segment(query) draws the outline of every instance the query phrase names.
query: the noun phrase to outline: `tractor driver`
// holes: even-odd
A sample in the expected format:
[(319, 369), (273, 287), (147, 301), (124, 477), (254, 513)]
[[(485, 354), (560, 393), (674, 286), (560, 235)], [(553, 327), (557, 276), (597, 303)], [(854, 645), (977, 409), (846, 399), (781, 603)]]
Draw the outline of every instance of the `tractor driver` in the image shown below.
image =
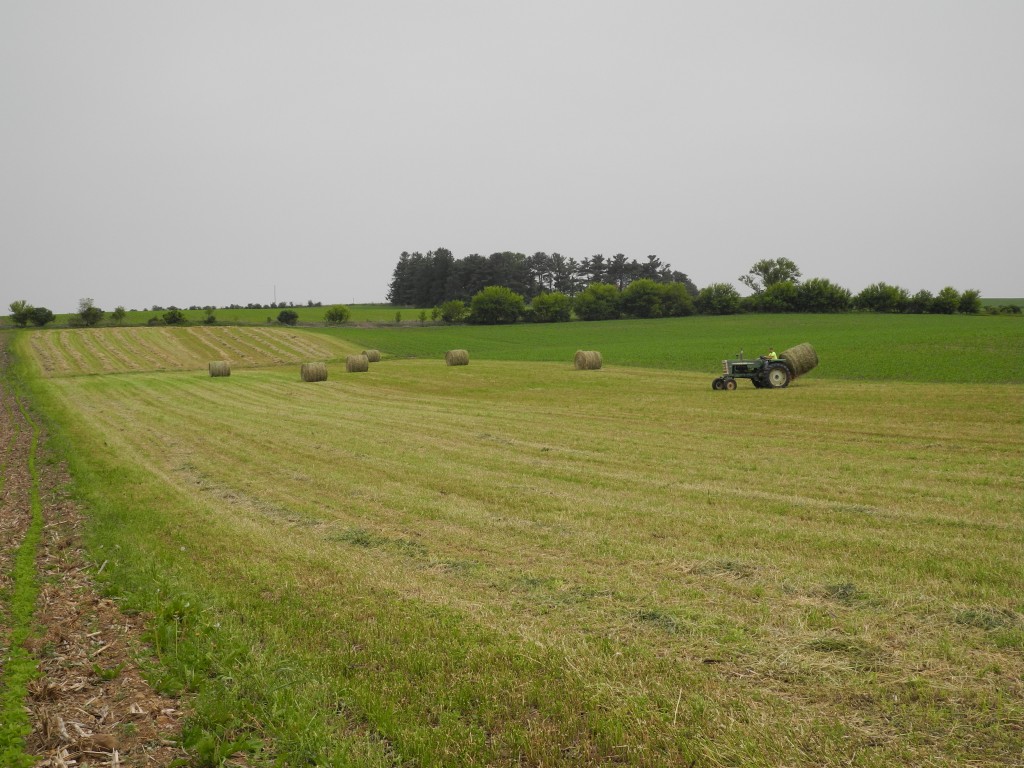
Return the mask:
[(775, 351), (774, 348), (770, 347), (767, 354), (764, 357), (765, 359), (770, 360), (777, 360), (778, 356)]

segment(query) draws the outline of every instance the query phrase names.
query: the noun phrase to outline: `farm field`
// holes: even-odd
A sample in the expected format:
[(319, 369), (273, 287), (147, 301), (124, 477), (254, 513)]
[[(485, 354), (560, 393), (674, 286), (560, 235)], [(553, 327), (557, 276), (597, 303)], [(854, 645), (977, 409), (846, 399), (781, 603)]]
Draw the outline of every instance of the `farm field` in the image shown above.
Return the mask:
[[(345, 304), (351, 311), (350, 323), (394, 323), (396, 312), (401, 312), (403, 323), (410, 323), (417, 320), (420, 310), (409, 308), (398, 308), (384, 304)], [(233, 308), (214, 309), (214, 315), (218, 323), (253, 325), (275, 324), (277, 316), (285, 307), (267, 309)], [(109, 317), (112, 307), (103, 307), (107, 315), (101, 323), (102, 327), (111, 327), (146, 325), (151, 319), (161, 317), (166, 310), (128, 310), (119, 326), (113, 323)], [(335, 304), (325, 304), (318, 307), (301, 306), (287, 307), (297, 314), (299, 324), (323, 324), (326, 311)], [(180, 309), (189, 324), (202, 324), (207, 316), (206, 311), (201, 309)], [(54, 322), (58, 326), (67, 325), (73, 317), (73, 313), (56, 314)], [(10, 317), (3, 314), (0, 318), (0, 326), (10, 326)]]
[(342, 339), (310, 334), (287, 328), (256, 328), (191, 326), (187, 327), (134, 327), (78, 329), (59, 329), (32, 333), (29, 342), (38, 372), (45, 376), (86, 375), (162, 370), (204, 370), (210, 361), (223, 360), (237, 367), (252, 367), (317, 360), (327, 360), (362, 351)]
[(742, 349), (747, 357), (755, 357), (773, 346), (779, 351), (805, 341), (812, 341), (822, 361), (814, 376), (850, 379), (935, 382), (1024, 383), (1024, 322), (1015, 317), (924, 316), (892, 316), (872, 314), (820, 315), (779, 314), (565, 323), (512, 326), (439, 326), (416, 328), (354, 328), (316, 329), (320, 333), (345, 339), (362, 348), (378, 348), (393, 356), (438, 358), (451, 348), (468, 348), (473, 359), (569, 361), (577, 349), (597, 349), (610, 364), (715, 373), (722, 358), (736, 356)]
[(902, 381), (1024, 384), (1024, 320), (1008, 317), (855, 315), (756, 315), (501, 326), (352, 327), (316, 328), (206, 326), (57, 329), (29, 333), (34, 357), (43, 376), (115, 373), (151, 370), (204, 370), (210, 360), (225, 359), (238, 368), (309, 361), (335, 361), (365, 349), (380, 349), (387, 358), (443, 358), (446, 349), (467, 348), (473, 360), (569, 362), (577, 349), (599, 349), (608, 364), (717, 374), (721, 359), (743, 353), (752, 358), (774, 345), (778, 351), (811, 339), (822, 358), (814, 377)]
[[(409, 766), (486, 765), (1015, 765), (1024, 753), (1024, 508), (1024, 392), (1020, 385), (1020, 324), (1000, 318), (964, 318), (935, 340), (917, 325), (896, 323), (864, 342), (864, 328), (784, 326), (795, 318), (716, 319), (570, 325), (594, 337), (560, 337), (563, 327), (294, 330), (233, 329), (298, 335), (294, 350), (219, 379), (205, 376), (206, 345), (163, 370), (117, 367), (114, 329), (23, 333), (16, 351), (34, 366), (33, 401), (55, 423), (91, 518), (90, 549), (109, 587), (126, 608), (153, 614), (154, 677), (163, 688), (197, 691), (188, 739), (290, 764)], [(786, 345), (809, 340), (820, 350), (822, 367), (785, 390), (712, 393), (709, 381), (732, 346)], [(334, 365), (326, 383), (299, 383), (294, 362), (311, 350), (334, 362), (347, 351), (379, 347), (387, 358), (358, 376)], [(904, 357), (932, 358), (932, 350), (961, 350), (960, 383), (896, 380)], [(841, 367), (862, 348), (890, 381), (860, 380)], [(572, 371), (572, 350), (602, 349), (606, 364), (600, 371)], [(436, 353), (455, 346), (471, 348), (470, 366), (447, 368)], [(140, 329), (134, 344), (163, 344), (162, 329)], [(168, 346), (121, 355), (130, 359), (169, 358)], [(675, 348), (650, 329), (690, 330)]]

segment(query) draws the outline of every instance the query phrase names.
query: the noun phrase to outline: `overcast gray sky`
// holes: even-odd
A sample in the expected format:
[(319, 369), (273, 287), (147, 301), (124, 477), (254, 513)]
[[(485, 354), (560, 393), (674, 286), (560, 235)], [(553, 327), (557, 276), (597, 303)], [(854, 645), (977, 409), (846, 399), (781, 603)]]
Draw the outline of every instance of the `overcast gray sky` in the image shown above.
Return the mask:
[(807, 277), (825, 277), (855, 292), (879, 280), (910, 289), (975, 288), (990, 297), (1024, 297), (1024, 2), (1017, 0), (716, 1), (480, 0), (285, 2), (65, 2), (0, 0), (0, 314), (17, 298), (64, 313), (89, 296), (102, 308), (261, 302), (319, 300), (326, 303), (382, 301), (400, 252), (449, 247), (457, 257), (504, 250), (557, 252), (580, 260), (594, 254), (657, 255), (697, 283), (734, 282), (758, 259), (790, 257)]

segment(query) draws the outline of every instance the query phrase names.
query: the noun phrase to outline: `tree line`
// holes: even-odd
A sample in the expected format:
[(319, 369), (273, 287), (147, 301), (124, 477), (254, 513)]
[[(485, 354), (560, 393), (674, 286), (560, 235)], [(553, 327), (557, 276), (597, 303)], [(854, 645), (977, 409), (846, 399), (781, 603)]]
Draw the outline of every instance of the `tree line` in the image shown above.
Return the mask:
[[(714, 283), (699, 290), (686, 275), (652, 255), (641, 263), (618, 254), (609, 260), (599, 254), (578, 262), (557, 254), (500, 252), (487, 257), (476, 254), (458, 260), (445, 248), (423, 254), (403, 252), (393, 274), (387, 298), (393, 305), (420, 307), (419, 320), (486, 323), (568, 321), (573, 315), (582, 320), (687, 316), (693, 314), (720, 315), (748, 312), (827, 313), (863, 311), (896, 313), (977, 314), (982, 308), (979, 291), (945, 287), (935, 294), (923, 289), (915, 293), (883, 282), (873, 283), (856, 295), (823, 277), (803, 280), (799, 266), (787, 258), (759, 260), (738, 280), (752, 291), (742, 297), (731, 283)], [(56, 318), (51, 310), (19, 300), (10, 303), (10, 319), (15, 326), (45, 326)], [(67, 319), (71, 326), (94, 326), (105, 318), (120, 325), (127, 313), (120, 305), (108, 315), (87, 298), (80, 300), (78, 312)], [(154, 306), (153, 311), (163, 312), (149, 319), (148, 325), (174, 325), (188, 322), (181, 310)], [(299, 320), (292, 301), (267, 305), (249, 304), (246, 308), (281, 308), (277, 321), (292, 326)], [(348, 307), (329, 307), (323, 320), (328, 324), (343, 324), (350, 318)], [(1022, 314), (1019, 305), (987, 308), (990, 314)], [(203, 323), (215, 324), (214, 307), (208, 305)], [(308, 301), (306, 307), (321, 307), (321, 302)]]
[(636, 280), (645, 279), (658, 283), (680, 283), (694, 297), (697, 293), (696, 287), (685, 274), (674, 270), (655, 255), (648, 255), (643, 263), (619, 253), (608, 259), (600, 253), (580, 261), (554, 253), (537, 252), (531, 256), (511, 251), (497, 252), (487, 256), (473, 254), (457, 260), (446, 247), (426, 252), (402, 252), (394, 269), (387, 295), (388, 302), (398, 306), (434, 307), (451, 300), (468, 301), (487, 286), (503, 286), (531, 301), (541, 294), (555, 292), (574, 297), (589, 285), (598, 283), (614, 285), (620, 291)]
[[(785, 258), (759, 260), (738, 280), (752, 291), (743, 297), (731, 283), (714, 283), (699, 290), (687, 276), (651, 255), (643, 264), (619, 254), (608, 260), (601, 253), (579, 262), (556, 254), (537, 253), (529, 257), (521, 253), (503, 252), (486, 257), (476, 254), (456, 260), (447, 248), (424, 253), (402, 253), (394, 270), (387, 299), (398, 306), (435, 306), (433, 318), (451, 322), (508, 322), (511, 316), (541, 322), (568, 320), (572, 314), (583, 320), (680, 316), (692, 314), (724, 315), (745, 312), (830, 313), (854, 311), (905, 313), (975, 314), (981, 311), (980, 292), (946, 287), (934, 295), (925, 289), (915, 293), (881, 282), (872, 284), (856, 295), (825, 278), (804, 279), (796, 263)], [(505, 299), (502, 311), (474, 311), (494, 304), (501, 295)], [(516, 314), (515, 308), (521, 300), (523, 308)], [(501, 294), (489, 289), (502, 288)]]

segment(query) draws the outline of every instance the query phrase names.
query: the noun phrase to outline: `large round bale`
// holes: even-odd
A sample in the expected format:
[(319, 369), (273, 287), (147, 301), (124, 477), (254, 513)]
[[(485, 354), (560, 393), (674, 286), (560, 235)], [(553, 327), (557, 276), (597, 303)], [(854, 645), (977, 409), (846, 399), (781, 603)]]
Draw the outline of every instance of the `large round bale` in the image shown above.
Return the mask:
[(365, 350), (361, 353), (365, 355), (370, 363), (375, 363), (381, 361), (381, 354), (379, 350), (372, 349), (370, 350)]
[(580, 350), (575, 353), (574, 360), (574, 366), (576, 370), (597, 370), (602, 367), (603, 361), (601, 353), (597, 351), (588, 351)]
[(369, 360), (367, 354), (360, 354), (356, 355), (348, 355), (346, 358), (346, 371), (350, 373), (355, 372), (365, 372), (369, 370)]
[(300, 371), (302, 381), (307, 382), (318, 382), (327, 380), (327, 368), (326, 363), (320, 362), (302, 363)]
[(819, 362), (817, 354), (813, 347), (808, 343), (803, 343), (782, 352), (779, 357), (787, 362), (793, 373), (793, 378), (806, 374), (817, 366)]
[(448, 366), (452, 366), (469, 365), (469, 354), (467, 350), (461, 349), (447, 351), (445, 355), (445, 361)]
[(226, 377), (230, 376), (230, 365), (228, 361), (211, 361), (208, 365), (209, 375), (212, 377)]

